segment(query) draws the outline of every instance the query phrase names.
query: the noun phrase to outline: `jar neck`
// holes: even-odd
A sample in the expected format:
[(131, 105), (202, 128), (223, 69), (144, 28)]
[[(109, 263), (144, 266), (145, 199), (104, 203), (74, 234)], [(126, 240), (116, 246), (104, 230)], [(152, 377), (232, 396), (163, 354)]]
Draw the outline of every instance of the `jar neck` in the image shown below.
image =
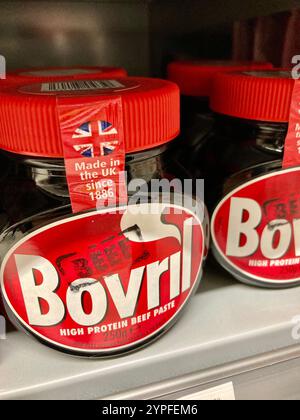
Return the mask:
[(227, 138), (238, 141), (247, 141), (251, 143), (260, 150), (274, 154), (279, 158), (283, 155), (285, 139), (288, 131), (288, 123), (278, 123), (246, 120), (217, 114), (215, 116), (215, 130), (218, 137), (226, 139)]
[[(26, 157), (13, 154), (9, 154), (16, 162), (20, 164), (28, 177), (33, 180), (37, 188), (50, 196), (63, 199), (68, 199), (69, 193), (65, 168), (65, 162), (63, 158), (50, 158)], [(172, 147), (171, 143), (149, 150), (126, 155), (125, 166), (128, 182), (135, 178), (142, 179), (147, 182), (154, 178), (162, 178), (166, 151)]]

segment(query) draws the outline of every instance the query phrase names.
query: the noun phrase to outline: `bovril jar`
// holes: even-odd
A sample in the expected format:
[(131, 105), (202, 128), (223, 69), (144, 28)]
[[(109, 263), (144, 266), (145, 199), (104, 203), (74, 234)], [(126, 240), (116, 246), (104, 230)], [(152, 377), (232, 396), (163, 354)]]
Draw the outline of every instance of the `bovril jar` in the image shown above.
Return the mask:
[(215, 124), (214, 135), (199, 156), (199, 163), (205, 173), (206, 185), (206, 198), (209, 208), (213, 212), (211, 226), (213, 252), (219, 263), (237, 279), (248, 284), (266, 287), (282, 288), (298, 285), (300, 281), (299, 224), (300, 208), (299, 203), (300, 167), (283, 168), (283, 160), (291, 106), (292, 95), (295, 83), (289, 71), (281, 70), (222, 74), (216, 76), (211, 97), (211, 107), (215, 114)]
[[(175, 84), (157, 79), (128, 78), (111, 80), (86, 79), (80, 85), (62, 82), (22, 85), (3, 88), (0, 94), (0, 147), (18, 163), (2, 186), (4, 205), (10, 225), (1, 235), (1, 289), (6, 310), (13, 323), (48, 346), (77, 356), (102, 357), (121, 354), (141, 347), (158, 337), (174, 324), (197, 286), (203, 258), (204, 238), (200, 216), (171, 199), (152, 202), (144, 188), (154, 180), (171, 180), (178, 175), (171, 158), (172, 141), (179, 133), (179, 90)], [(134, 189), (143, 192), (135, 199)], [(129, 190), (127, 196), (125, 173)]]

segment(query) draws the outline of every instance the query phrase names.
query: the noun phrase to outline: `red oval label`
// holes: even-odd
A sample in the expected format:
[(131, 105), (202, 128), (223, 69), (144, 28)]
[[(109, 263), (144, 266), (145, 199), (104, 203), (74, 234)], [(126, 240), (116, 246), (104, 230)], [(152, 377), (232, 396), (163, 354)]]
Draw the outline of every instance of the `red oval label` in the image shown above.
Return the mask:
[(255, 179), (241, 186), (228, 194), (217, 207), (212, 218), (212, 237), (214, 253), (224, 267), (234, 275), (247, 281), (262, 282), (266, 285), (290, 285), (300, 282), (300, 168), (294, 168), (288, 170), (278, 171)]
[(144, 344), (160, 334), (175, 321), (176, 317), (196, 288), (203, 260), (204, 238), (201, 221), (190, 211), (174, 205), (146, 204), (125, 207), (114, 211), (95, 212), (71, 217), (51, 224), (28, 235), (11, 249), (3, 262), (1, 270), (1, 284), (4, 300), (12, 317), (28, 331), (44, 342), (56, 348), (80, 355), (98, 356), (125, 352)]

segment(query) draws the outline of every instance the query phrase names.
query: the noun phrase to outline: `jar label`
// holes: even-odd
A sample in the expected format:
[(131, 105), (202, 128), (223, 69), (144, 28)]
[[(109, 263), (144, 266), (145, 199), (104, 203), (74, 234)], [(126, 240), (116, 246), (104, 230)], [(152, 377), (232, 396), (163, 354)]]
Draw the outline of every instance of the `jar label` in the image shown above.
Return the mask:
[(135, 80), (128, 79), (114, 80), (105, 79), (71, 80), (63, 80), (63, 76), (61, 80), (39, 83), (35, 83), (18, 87), (18, 92), (34, 95), (41, 95), (59, 97), (67, 97), (71, 98), (83, 97), (87, 101), (86, 96), (93, 97), (97, 97), (98, 101), (101, 96), (105, 99), (103, 95), (109, 94), (135, 90), (140, 88), (140, 84)]
[(47, 93), (56, 92), (71, 92), (88, 91), (103, 90), (107, 90), (124, 89), (125, 85), (120, 82), (116, 80), (71, 80), (67, 81), (64, 81), (41, 83), (41, 92)]
[[(67, 179), (72, 207), (74, 213), (92, 209), (114, 206), (127, 203), (127, 185), (125, 173), (125, 152), (122, 107), (122, 99), (118, 96), (108, 100), (104, 99), (98, 99), (86, 101), (82, 98), (77, 101), (70, 101), (68, 97), (57, 97), (58, 105), (58, 111), (64, 154)], [(65, 85), (76, 83), (86, 83), (82, 81), (76, 82), (64, 82)], [(107, 83), (107, 81), (100, 81), (100, 83)]]
[(229, 270), (250, 281), (260, 281), (272, 285), (291, 284), (300, 282), (300, 168), (293, 168), (272, 173), (255, 179), (230, 192), (217, 207), (212, 218), (212, 234), (213, 248), (217, 258), (222, 261)]
[(55, 222), (28, 235), (15, 245), (6, 256), (1, 267), (1, 285), (4, 301), (12, 318), (25, 329), (43, 342), (58, 349), (80, 355), (99, 356), (124, 352), (139, 347), (159, 335), (172, 324), (197, 286), (202, 266), (204, 243), (203, 227), (199, 218), (193, 213), (179, 206), (170, 204), (140, 204), (111, 210), (86, 213)]
[(300, 103), (300, 80), (295, 80), (295, 84), (293, 92), (291, 105), (289, 125), (287, 136), (285, 140), (284, 149), (283, 168), (287, 168), (295, 166), (300, 166)]

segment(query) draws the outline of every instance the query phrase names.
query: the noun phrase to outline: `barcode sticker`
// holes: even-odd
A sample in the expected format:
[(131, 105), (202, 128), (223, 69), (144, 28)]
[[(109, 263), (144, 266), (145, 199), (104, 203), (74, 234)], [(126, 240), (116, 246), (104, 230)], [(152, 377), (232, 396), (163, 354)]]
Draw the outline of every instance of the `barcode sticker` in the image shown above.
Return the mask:
[(41, 86), (41, 92), (68, 92), (92, 90), (120, 89), (126, 88), (123, 84), (118, 81), (114, 80), (79, 80), (77, 81), (71, 81), (57, 82), (43, 83)]
[(211, 388), (200, 392), (187, 395), (181, 398), (178, 399), (181, 400), (187, 400), (208, 401), (218, 400), (223, 401), (221, 400), (228, 401), (235, 401), (235, 394), (234, 387), (232, 382), (230, 382), (217, 387)]

